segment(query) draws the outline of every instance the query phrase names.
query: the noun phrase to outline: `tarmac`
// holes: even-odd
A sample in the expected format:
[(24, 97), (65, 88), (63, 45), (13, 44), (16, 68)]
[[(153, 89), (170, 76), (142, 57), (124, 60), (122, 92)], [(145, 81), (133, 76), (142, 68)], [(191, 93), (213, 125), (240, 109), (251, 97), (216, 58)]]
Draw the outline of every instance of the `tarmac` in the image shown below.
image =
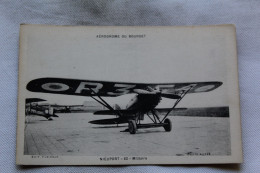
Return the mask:
[[(174, 116), (168, 117), (171, 119), (173, 128), (171, 132), (165, 132), (163, 127), (144, 129), (140, 129), (133, 135), (128, 132), (119, 132), (127, 128), (127, 124), (119, 125), (119, 128), (115, 125), (109, 126), (89, 124), (88, 121), (99, 119), (114, 118), (114, 116), (93, 115), (92, 113), (66, 113), (59, 114), (59, 118), (53, 118), (53, 121), (47, 121), (44, 117), (34, 116), (28, 116), (25, 129), (24, 152), (25, 155), (31, 155), (86, 156), (173, 156), (196, 155), (231, 155), (229, 124), (229, 117), (200, 117)], [(143, 122), (149, 122), (148, 118)]]

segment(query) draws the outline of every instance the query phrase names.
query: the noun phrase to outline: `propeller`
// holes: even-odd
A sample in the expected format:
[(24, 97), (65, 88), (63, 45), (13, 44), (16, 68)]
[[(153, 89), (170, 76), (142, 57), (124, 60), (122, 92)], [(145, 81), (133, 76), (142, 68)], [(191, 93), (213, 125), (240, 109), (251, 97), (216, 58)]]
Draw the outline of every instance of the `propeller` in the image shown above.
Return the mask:
[(144, 90), (145, 89), (134, 89), (134, 92), (138, 94), (157, 94), (157, 92)]
[(157, 88), (155, 89), (149, 86), (148, 85), (147, 90), (141, 89), (134, 89), (134, 92), (138, 94), (159, 94), (163, 97), (171, 99), (177, 99), (181, 98), (179, 95), (170, 93), (166, 93), (159, 90), (159, 88)]
[(161, 96), (166, 98), (173, 99), (180, 99), (181, 97), (179, 95), (167, 93), (161, 93)]

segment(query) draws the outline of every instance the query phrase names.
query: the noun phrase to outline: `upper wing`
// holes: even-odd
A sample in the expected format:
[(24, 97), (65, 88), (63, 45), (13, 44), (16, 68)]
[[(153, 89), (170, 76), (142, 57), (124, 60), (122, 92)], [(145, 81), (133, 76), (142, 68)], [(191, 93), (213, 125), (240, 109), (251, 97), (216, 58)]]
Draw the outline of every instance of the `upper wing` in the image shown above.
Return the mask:
[(137, 90), (147, 90), (148, 87), (153, 88), (159, 89), (162, 93), (175, 94), (177, 95), (185, 91), (189, 90), (188, 94), (189, 93), (193, 93), (206, 92), (211, 91), (222, 85), (222, 82), (201, 82), (179, 83), (135, 83), (113, 82), (100, 81), (84, 80), (71, 79), (59, 78), (40, 78), (31, 81), (27, 84), (27, 88), (29, 91), (36, 92), (50, 93), (71, 95), (88, 96), (93, 96), (97, 94), (100, 96), (106, 96), (113, 97), (122, 95), (130, 93), (136, 93)]

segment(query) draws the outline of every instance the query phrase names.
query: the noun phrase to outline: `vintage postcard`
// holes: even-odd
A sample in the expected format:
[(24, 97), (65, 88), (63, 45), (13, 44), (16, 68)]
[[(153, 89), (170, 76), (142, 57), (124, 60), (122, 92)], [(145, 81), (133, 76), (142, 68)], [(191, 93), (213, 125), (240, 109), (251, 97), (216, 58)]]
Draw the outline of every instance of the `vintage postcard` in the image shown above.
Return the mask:
[(242, 163), (241, 129), (240, 118), (236, 43), (236, 34), (234, 25), (169, 27), (89, 26), (57, 26), (35, 25), (21, 25), (20, 34), (18, 111), (17, 144), (17, 164), (22, 165), (126, 165), (149, 164), (197, 164)]

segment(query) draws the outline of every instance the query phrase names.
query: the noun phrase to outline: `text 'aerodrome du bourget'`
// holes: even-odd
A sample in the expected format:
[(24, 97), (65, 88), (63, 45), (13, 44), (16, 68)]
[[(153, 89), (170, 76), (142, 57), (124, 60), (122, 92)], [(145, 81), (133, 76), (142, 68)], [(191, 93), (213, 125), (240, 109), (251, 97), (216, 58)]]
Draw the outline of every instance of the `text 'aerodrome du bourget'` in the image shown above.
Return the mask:
[(100, 34), (95, 36), (97, 37), (95, 38), (116, 38), (114, 39), (119, 38), (144, 38), (147, 36), (144, 34), (125, 34), (121, 35), (115, 34), (106, 34), (108, 35), (104, 34)]

